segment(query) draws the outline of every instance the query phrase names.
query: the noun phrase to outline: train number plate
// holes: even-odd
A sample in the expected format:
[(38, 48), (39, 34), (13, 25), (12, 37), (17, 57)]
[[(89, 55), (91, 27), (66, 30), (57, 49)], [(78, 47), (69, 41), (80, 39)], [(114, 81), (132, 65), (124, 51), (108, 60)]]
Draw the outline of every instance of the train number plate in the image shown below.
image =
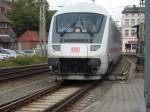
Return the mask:
[(71, 53), (80, 53), (80, 47), (72, 47), (71, 49)]

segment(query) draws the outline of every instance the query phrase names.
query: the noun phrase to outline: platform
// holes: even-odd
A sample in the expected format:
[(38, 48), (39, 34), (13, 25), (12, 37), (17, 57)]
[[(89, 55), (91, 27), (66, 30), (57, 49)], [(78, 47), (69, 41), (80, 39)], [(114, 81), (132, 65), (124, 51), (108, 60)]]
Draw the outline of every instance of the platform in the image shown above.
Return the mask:
[(120, 81), (116, 82), (112, 87), (103, 97), (103, 98), (91, 105), (87, 108), (82, 111), (84, 112), (146, 112), (145, 106), (144, 91), (144, 80), (143, 73), (136, 73), (134, 72), (135, 66), (133, 62), (131, 66), (131, 67), (129, 80), (124, 82)]

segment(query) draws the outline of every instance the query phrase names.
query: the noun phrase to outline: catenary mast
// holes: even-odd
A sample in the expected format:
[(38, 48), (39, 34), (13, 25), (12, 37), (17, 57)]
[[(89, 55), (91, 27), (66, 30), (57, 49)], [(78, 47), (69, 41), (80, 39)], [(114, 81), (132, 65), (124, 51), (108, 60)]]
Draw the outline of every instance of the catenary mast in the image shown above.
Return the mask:
[(39, 0), (40, 6), (40, 15), (39, 30), (39, 38), (40, 42), (41, 52), (42, 56), (45, 56), (47, 54), (46, 49), (46, 26), (45, 11), (45, 0)]

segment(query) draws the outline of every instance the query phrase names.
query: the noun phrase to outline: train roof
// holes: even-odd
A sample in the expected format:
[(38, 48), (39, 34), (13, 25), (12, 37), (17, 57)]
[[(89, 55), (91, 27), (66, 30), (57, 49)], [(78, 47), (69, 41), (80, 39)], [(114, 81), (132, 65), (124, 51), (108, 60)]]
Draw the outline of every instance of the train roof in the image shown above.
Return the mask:
[(55, 15), (63, 14), (64, 13), (79, 12), (85, 12), (94, 13), (103, 14), (107, 16), (109, 15), (109, 14), (106, 9), (98, 5), (93, 4), (89, 3), (82, 3), (78, 4), (67, 6), (62, 7), (62, 8), (55, 13)]

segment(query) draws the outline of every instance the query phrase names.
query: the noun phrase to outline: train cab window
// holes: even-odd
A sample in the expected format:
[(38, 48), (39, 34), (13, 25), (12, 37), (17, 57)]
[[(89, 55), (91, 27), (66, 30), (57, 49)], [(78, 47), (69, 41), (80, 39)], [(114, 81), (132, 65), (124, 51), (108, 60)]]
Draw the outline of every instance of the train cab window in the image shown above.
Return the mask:
[(57, 16), (56, 18), (57, 24), (57, 32), (59, 33), (63, 32), (72, 33), (86, 33), (90, 32), (95, 33), (99, 31), (102, 26), (103, 21), (104, 23), (104, 18), (105, 16), (100, 14), (90, 13), (65, 13), (67, 14), (62, 14)]
[(75, 43), (79, 42), (88, 43), (100, 43), (102, 41), (103, 33), (104, 35), (105, 26), (107, 18), (107, 16), (101, 14), (93, 13), (86, 13), (82, 12), (78, 13), (74, 12), (72, 13), (67, 13), (61, 14), (56, 16), (54, 20), (53, 33), (52, 41), (55, 43)]

